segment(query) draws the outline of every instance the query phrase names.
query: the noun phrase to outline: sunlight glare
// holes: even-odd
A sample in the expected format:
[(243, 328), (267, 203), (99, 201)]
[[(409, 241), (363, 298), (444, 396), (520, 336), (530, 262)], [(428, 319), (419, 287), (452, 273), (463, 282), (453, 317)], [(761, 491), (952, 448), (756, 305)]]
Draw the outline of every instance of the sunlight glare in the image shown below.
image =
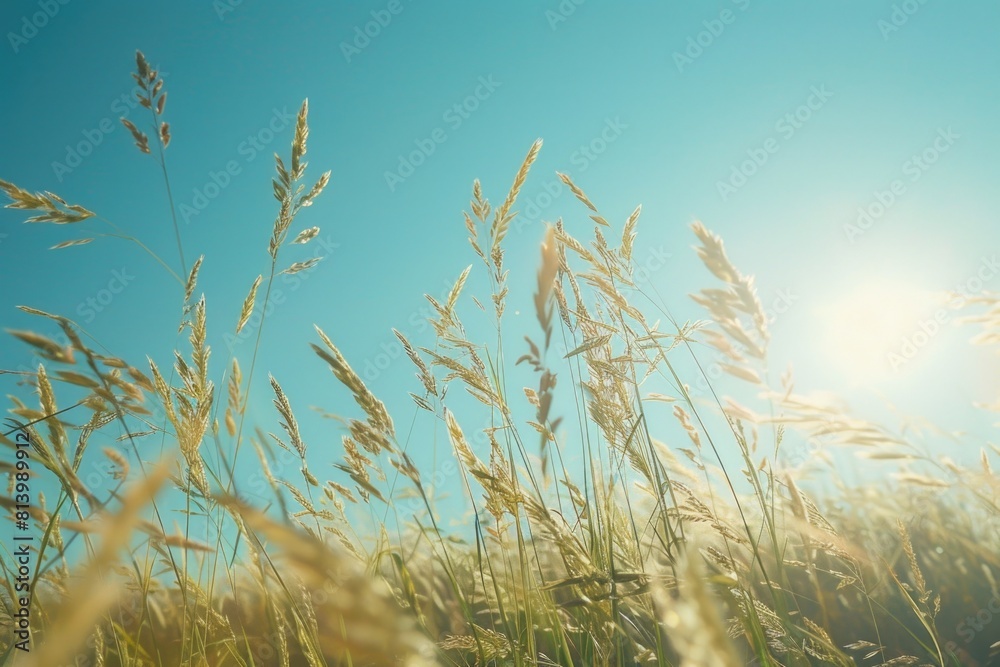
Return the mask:
[(819, 322), (822, 328), (824, 340), (821, 349), (829, 351), (829, 362), (856, 384), (870, 384), (900, 376), (910, 365), (893, 364), (891, 355), (901, 355), (906, 343), (921, 331), (920, 326), (939, 307), (936, 295), (932, 292), (918, 289), (904, 283), (872, 280), (860, 285), (850, 292), (821, 308)]

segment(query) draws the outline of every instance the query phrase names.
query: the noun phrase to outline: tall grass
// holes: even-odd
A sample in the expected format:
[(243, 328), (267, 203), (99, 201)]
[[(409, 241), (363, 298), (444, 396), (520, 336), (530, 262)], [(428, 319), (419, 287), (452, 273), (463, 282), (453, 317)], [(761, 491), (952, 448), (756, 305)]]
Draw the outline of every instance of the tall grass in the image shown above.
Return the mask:
[[(700, 223), (692, 225), (698, 255), (716, 284), (692, 296), (707, 315), (697, 322), (677, 322), (658, 294), (633, 280), (640, 208), (618, 230), (568, 176), (559, 174), (595, 227), (586, 241), (573, 237), (561, 220), (545, 227), (533, 297), (508, 291), (504, 244), (519, 194), (542, 144), (534, 143), (497, 209), (475, 180), (465, 226), (477, 265), (492, 285), (470, 312), (495, 328), (488, 341), (469, 338), (459, 304), (470, 270), (463, 272), (443, 303), (429, 296), (435, 345), (422, 348), (395, 332), (418, 377), (408, 392), (416, 407), (441, 423), (474, 516), (467, 530), (451, 529), (439, 518), (431, 477), (414, 463), (385, 403), (368, 388), (330, 337), (317, 327), (311, 349), (357, 403), (344, 407), (343, 457), (334, 480), (311, 471), (295, 412), (272, 368), (269, 379), (280, 428), (267, 435), (246, 414), (264, 326), (259, 327), (245, 376), (232, 354), (219, 371), (210, 364), (208, 302), (196, 294), (200, 257), (188, 272), (177, 232), (179, 271), (121, 228), (57, 245), (61, 248), (109, 235), (135, 242), (181, 284), (180, 329), (188, 334), (168, 370), (98, 352), (75, 321), (25, 306), (22, 311), (55, 323), (71, 345), (28, 330), (10, 332), (47, 361), (24, 379), (37, 396), (10, 408), (32, 437), (35, 467), (59, 488), (55, 499), (38, 497), (31, 512), (40, 541), (33, 560), (32, 652), (24, 654), (13, 647), (14, 567), (4, 553), (3, 656), (22, 665), (635, 665), (727, 667), (738, 665), (989, 665), (991, 646), (1000, 636), (1000, 547), (996, 445), (983, 445), (979, 469), (924, 453), (926, 443), (797, 392), (791, 374), (769, 382), (767, 320), (751, 279), (731, 263), (721, 239)], [(266, 306), (275, 276), (309, 269), (312, 262), (286, 263), (282, 250), (315, 238), (318, 228), (295, 229), (297, 217), (328, 185), (329, 171), (305, 189), (308, 104), (302, 103), (288, 163), (277, 157), (272, 192), (279, 205), (267, 244), (269, 271), (254, 278), (234, 330), (239, 333), (261, 302)], [(805, 440), (856, 451), (881, 469), (881, 483), (854, 487), (837, 481), (835, 466), (820, 466), (825, 493), (785, 453)], [(29, 221), (71, 225), (112, 224), (79, 205), (0, 181), (12, 208), (34, 212)], [(161, 80), (139, 53), (136, 76), (150, 111), (171, 214), (174, 209), (164, 151), (170, 142)], [(751, 388), (749, 406), (715, 394), (701, 401), (690, 391), (710, 347), (723, 358), (722, 369)], [(95, 494), (79, 479), (81, 461), (117, 427), (123, 447), (103, 450), (119, 484), (104, 495)], [(268, 481), (274, 502), (255, 506), (241, 495), (237, 464), (250, 444)], [(536, 327), (525, 343), (504, 339), (507, 306), (531, 300)], [(979, 343), (996, 344), (1000, 299), (986, 294), (970, 321), (985, 327)], [(480, 448), (470, 436), (471, 407), (458, 393), (472, 396), (491, 417)], [(302, 463), (293, 479), (274, 474), (275, 444)], [(163, 514), (179, 508), (185, 519), (180, 531), (167, 529)], [(148, 133), (127, 122), (140, 151), (150, 154)], [(164, 461), (150, 464), (150, 438), (163, 442)], [(514, 386), (525, 368), (538, 380), (529, 387)], [(164, 486), (183, 493), (183, 507), (174, 507)], [(403, 497), (417, 498), (421, 511), (402, 506)]]

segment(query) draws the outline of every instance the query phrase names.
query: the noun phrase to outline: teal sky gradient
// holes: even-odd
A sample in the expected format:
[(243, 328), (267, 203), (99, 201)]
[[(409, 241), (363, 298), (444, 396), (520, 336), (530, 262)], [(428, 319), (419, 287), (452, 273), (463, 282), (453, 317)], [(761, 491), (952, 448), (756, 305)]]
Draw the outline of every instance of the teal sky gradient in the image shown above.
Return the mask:
[[(463, 219), (475, 177), (497, 205), (535, 138), (545, 142), (516, 208), (523, 213), (507, 241), (511, 291), (506, 356), (514, 360), (523, 352), (522, 333), (536, 331), (530, 302), (545, 222), (562, 217), (571, 233), (587, 241), (592, 227), (582, 206), (557, 182), (555, 171), (568, 172), (613, 224), (615, 237), (634, 206), (644, 205), (635, 256), (639, 265), (660, 266), (648, 280), (679, 320), (704, 317), (686, 295), (713, 282), (691, 249), (695, 218), (723, 236), (735, 265), (755, 277), (765, 307), (790, 294), (790, 306), (773, 321), (772, 378), (794, 361), (799, 389), (839, 392), (864, 415), (886, 416), (883, 394), (902, 411), (972, 435), (948, 455), (974, 459), (993, 419), (968, 405), (995, 399), (996, 356), (964, 344), (973, 331), (947, 326), (900, 371), (859, 386), (824, 346), (823, 307), (889, 279), (922, 290), (950, 289), (969, 281), (1000, 249), (996, 178), (1000, 4), (983, 1), (707, 2), (469, 2), (264, 3), (66, 2), (34, 33), (25, 27), (46, 2), (14, 0), (0, 7), (0, 177), (32, 191), (51, 190), (98, 213), (137, 236), (180, 273), (162, 176), (154, 160), (138, 152), (117, 119), (125, 110), (137, 124), (146, 116), (126, 106), (137, 47), (164, 73), (173, 142), (166, 153), (187, 263), (205, 254), (198, 290), (206, 294), (216, 382), (221, 378), (240, 306), (255, 276), (268, 270), (267, 244), (278, 205), (270, 194), (274, 151), (288, 158), (296, 108), (309, 97), (309, 181), (331, 169), (330, 186), (291, 231), (320, 226), (320, 242), (284, 248), (279, 268), (323, 253), (317, 268), (276, 284), (282, 295), (266, 325), (251, 392), (250, 422), (278, 432), (267, 373), (281, 381), (302, 423), (315, 471), (326, 476), (341, 455), (339, 433), (307, 407), (354, 415), (354, 403), (308, 347), (320, 325), (390, 407), (404, 435), (414, 411), (406, 392), (420, 389), (404, 356), (378, 370), (396, 327), (421, 345), (433, 345), (423, 293), (440, 296), (469, 264), (475, 264), (462, 306), (471, 331), (488, 342), (489, 328), (467, 294), (487, 298), (488, 280), (467, 242)], [(2, 327), (52, 332), (47, 323), (15, 310), (20, 303), (75, 318), (99, 343), (142, 368), (146, 354), (167, 367), (180, 311), (181, 287), (134, 245), (110, 238), (54, 252), (48, 246), (88, 234), (72, 226), (23, 225), (20, 211), (1, 211)], [(413, 428), (417, 464), (439, 469), (448, 450), (444, 431), (423, 413)], [(860, 235), (846, 229), (897, 180), (903, 185), (893, 204)], [(8, 337), (0, 349), (0, 368), (30, 365), (30, 350)], [(401, 183), (386, 176), (429, 140), (435, 148)], [(100, 311), (88, 304), (114, 281), (118, 270), (129, 284)], [(348, 47), (374, 16), (390, 20), (364, 48)], [(926, 170), (913, 164), (943, 133), (951, 137)], [(731, 173), (756, 155), (761, 163), (739, 188)], [(246, 374), (253, 350), (252, 338), (233, 347)], [(30, 391), (4, 375), (4, 389), (31, 403)], [(76, 167), (66, 153), (101, 139)], [(512, 388), (537, 381), (518, 368)], [(247, 476), (257, 465), (251, 449), (245, 448)]]

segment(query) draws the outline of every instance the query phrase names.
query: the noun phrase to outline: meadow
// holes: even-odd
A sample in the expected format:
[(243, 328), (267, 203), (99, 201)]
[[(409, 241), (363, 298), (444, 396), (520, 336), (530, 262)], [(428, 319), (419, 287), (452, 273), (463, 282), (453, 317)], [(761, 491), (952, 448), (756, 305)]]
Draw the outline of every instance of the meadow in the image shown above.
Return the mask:
[[(58, 493), (31, 493), (30, 641), (18, 634), (21, 591), (12, 541), (4, 541), (0, 647), (6, 665), (283, 665), (418, 666), (655, 665), (659, 667), (1000, 665), (1000, 480), (995, 472), (1000, 447), (983, 441), (977, 466), (962, 466), (929, 446), (941, 433), (873, 423), (798, 388), (790, 370), (774, 381), (768, 367), (769, 321), (748, 269), (734, 266), (720, 237), (699, 221), (690, 226), (707, 287), (691, 295), (704, 317), (679, 322), (635, 273), (642, 240), (641, 206), (625, 220), (609, 220), (568, 175), (557, 176), (576, 198), (560, 218), (540, 228), (533, 294), (509, 291), (504, 239), (517, 220), (517, 200), (543, 143), (530, 145), (507, 193), (491, 201), (477, 179), (454, 233), (468, 235), (470, 265), (443, 297), (428, 296), (435, 345), (421, 346), (394, 332), (416, 376), (401, 392), (439, 425), (453, 475), (475, 512), (457, 527), (435, 501), (436, 474), (414, 464), (405, 415), (393, 415), (319, 326), (286, 344), (309, 346), (343, 391), (331, 429), (339, 460), (331, 469), (310, 469), (297, 412), (279, 381), (281, 369), (259, 367), (255, 350), (268, 333), (266, 317), (238, 353), (211, 355), (209, 328), (241, 336), (256, 308), (265, 310), (280, 277), (309, 271), (315, 262), (285, 260), (287, 246), (315, 243), (321, 229), (303, 222), (313, 201), (337, 185), (307, 165), (309, 103), (299, 108), (290, 150), (275, 158), (273, 226), (249, 225), (269, 254), (271, 271), (249, 278), (238, 322), (215, 321), (199, 288), (199, 270), (213, 255), (186, 256), (163, 157), (172, 141), (163, 79), (139, 52), (134, 76), (146, 118), (123, 121), (147, 167), (163, 171), (178, 246), (156, 250), (82, 205), (0, 180), (8, 208), (26, 212), (28, 222), (84, 230), (55, 247), (60, 253), (110, 236), (137, 245), (183, 292), (176, 351), (125, 360), (94, 344), (78, 321), (24, 304), (22, 310), (65, 338), (9, 329), (10, 344), (29, 345), (45, 362), (20, 376), (22, 391), (13, 396), (2, 466), (11, 481), (2, 501), (14, 525), (22, 480)], [(955, 302), (979, 345), (1000, 343), (1000, 295), (988, 292)], [(268, 484), (265, 503), (244, 494), (236, 461), (255, 460)], [(718, 394), (703, 365), (710, 354), (746, 389), (739, 398)], [(115, 479), (113, 488), (94, 494), (84, 479), (81, 463), (103, 456)], [(880, 481), (843, 481), (830, 450), (853, 457)], [(275, 415), (251, 414), (246, 407), (267, 376)], [(30, 476), (17, 477), (15, 431), (29, 436)], [(529, 314), (533, 334), (513, 338), (507, 323), (514, 308)], [(465, 323), (487, 321), (494, 335), (472, 339)], [(485, 294), (466, 293), (473, 273), (491, 287)]]

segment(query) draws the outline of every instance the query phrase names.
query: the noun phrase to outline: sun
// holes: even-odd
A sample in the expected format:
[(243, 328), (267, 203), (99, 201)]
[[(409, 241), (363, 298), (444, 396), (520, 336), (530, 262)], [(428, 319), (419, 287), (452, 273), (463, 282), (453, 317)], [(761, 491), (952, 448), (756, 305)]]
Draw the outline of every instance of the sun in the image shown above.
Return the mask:
[(856, 384), (875, 384), (901, 377), (908, 369), (910, 363), (900, 363), (901, 359), (908, 362), (915, 338), (926, 337), (927, 322), (940, 307), (939, 295), (901, 282), (881, 279), (867, 281), (854, 287), (851, 291), (819, 308), (819, 324), (822, 328), (821, 344), (820, 348), (834, 366)]

